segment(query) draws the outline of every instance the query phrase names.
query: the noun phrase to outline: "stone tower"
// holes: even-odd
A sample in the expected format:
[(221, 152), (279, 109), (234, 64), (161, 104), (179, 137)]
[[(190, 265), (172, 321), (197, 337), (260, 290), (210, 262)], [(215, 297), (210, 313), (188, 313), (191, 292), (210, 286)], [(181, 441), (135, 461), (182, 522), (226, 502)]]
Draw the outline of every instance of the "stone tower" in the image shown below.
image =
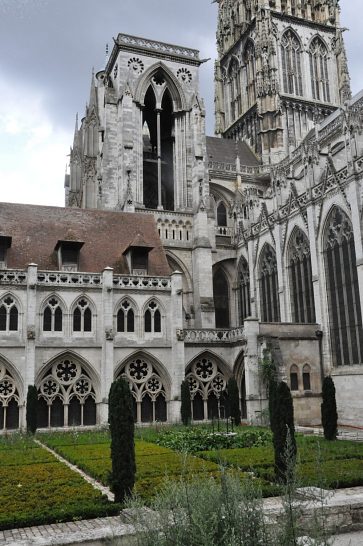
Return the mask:
[(350, 82), (342, 33), (339, 22), (338, 0), (216, 0), (219, 4), (218, 28), (217, 32), (218, 58), (215, 68), (215, 87), (216, 133), (228, 138), (246, 139), (265, 164), (276, 163), (296, 148), (313, 127), (316, 122), (320, 121), (350, 98)]

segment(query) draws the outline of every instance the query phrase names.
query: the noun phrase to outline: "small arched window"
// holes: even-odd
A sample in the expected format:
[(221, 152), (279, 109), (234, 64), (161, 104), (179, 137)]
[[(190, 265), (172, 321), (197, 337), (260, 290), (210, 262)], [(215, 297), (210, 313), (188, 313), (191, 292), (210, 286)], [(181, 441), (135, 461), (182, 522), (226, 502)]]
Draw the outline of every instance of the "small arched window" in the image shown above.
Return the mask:
[(153, 299), (149, 304), (145, 312), (144, 317), (144, 328), (146, 333), (161, 333), (162, 329), (161, 318), (161, 314), (158, 303)]
[(322, 40), (317, 36), (312, 42), (309, 50), (310, 64), (310, 71), (312, 86), (312, 94), (314, 99), (326, 102), (330, 102), (329, 76), (328, 69), (328, 52), (326, 47)]
[(313, 290), (311, 263), (310, 247), (309, 242), (305, 234), (299, 229), (295, 229), (289, 245), (289, 270), (292, 316), (293, 321), (299, 323), (315, 323), (315, 310)]
[(55, 296), (49, 299), (43, 313), (43, 331), (50, 332), (61, 332), (63, 328), (63, 315), (59, 300)]
[(304, 391), (310, 391), (311, 389), (311, 369), (309, 365), (307, 364), (305, 364), (303, 368), (303, 387)]
[(267, 244), (263, 249), (260, 260), (259, 275), (260, 300), (261, 314), (261, 320), (264, 322), (280, 322), (280, 309), (278, 287), (278, 280), (276, 254), (273, 248)]
[(299, 389), (299, 376), (298, 378), (299, 371), (297, 366), (296, 365), (292, 365), (290, 369), (290, 387), (291, 391), (298, 391)]
[(301, 51), (301, 45), (299, 40), (294, 32), (288, 29), (283, 35), (281, 41), (282, 63), (283, 85), (285, 93), (302, 96), (303, 95), (302, 80)]
[(84, 298), (80, 298), (78, 301), (76, 306), (73, 312), (73, 332), (92, 332), (92, 313), (89, 302)]
[(135, 332), (135, 316), (133, 308), (128, 300), (124, 300), (121, 305), (118, 311), (117, 316), (117, 332)]
[(238, 271), (238, 277), (239, 299), (239, 306), (240, 324), (242, 324), (247, 317), (251, 315), (250, 287), (250, 277), (248, 264), (246, 260), (242, 257), (239, 264)]
[(14, 331), (18, 331), (18, 320), (19, 314), (17, 306), (14, 298), (9, 295), (4, 298), (0, 301), (0, 331), (7, 332)]
[(220, 226), (224, 227), (227, 226), (227, 212), (226, 207), (223, 202), (220, 202), (217, 208), (217, 225)]

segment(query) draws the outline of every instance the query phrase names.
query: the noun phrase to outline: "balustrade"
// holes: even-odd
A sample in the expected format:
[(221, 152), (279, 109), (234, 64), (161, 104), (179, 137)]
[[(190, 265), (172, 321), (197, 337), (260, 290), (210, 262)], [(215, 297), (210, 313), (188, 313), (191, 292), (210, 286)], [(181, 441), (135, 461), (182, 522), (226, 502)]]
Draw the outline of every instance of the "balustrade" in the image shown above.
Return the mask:
[(223, 342), (228, 343), (232, 343), (245, 340), (242, 326), (237, 328), (229, 329), (189, 329), (177, 330), (177, 336), (179, 340), (183, 340), (187, 344), (193, 344), (198, 343), (202, 344), (219, 343)]

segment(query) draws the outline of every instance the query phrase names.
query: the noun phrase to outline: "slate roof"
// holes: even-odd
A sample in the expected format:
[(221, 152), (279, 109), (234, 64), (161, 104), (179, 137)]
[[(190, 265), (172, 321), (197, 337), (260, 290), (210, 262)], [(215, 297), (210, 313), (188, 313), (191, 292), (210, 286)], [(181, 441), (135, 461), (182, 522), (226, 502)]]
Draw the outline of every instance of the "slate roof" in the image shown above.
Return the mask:
[(37, 263), (39, 270), (58, 270), (58, 262), (55, 247), (59, 239), (85, 242), (80, 251), (79, 270), (85, 272), (100, 272), (106, 267), (113, 267), (115, 273), (128, 274), (128, 267), (123, 252), (139, 233), (145, 243), (153, 248), (149, 254), (149, 275), (170, 275), (170, 269), (159, 236), (153, 215), (144, 214), (44, 206), (4, 203), (0, 203), (0, 235), (12, 237), (12, 243), (7, 255), (7, 268), (24, 269), (30, 263)]
[(235, 141), (231, 139), (226, 139), (215, 137), (211, 137), (207, 136), (206, 139), (208, 161), (231, 163), (235, 163), (237, 153), (239, 157), (241, 165), (256, 166), (260, 164), (260, 162), (245, 142), (241, 141)]

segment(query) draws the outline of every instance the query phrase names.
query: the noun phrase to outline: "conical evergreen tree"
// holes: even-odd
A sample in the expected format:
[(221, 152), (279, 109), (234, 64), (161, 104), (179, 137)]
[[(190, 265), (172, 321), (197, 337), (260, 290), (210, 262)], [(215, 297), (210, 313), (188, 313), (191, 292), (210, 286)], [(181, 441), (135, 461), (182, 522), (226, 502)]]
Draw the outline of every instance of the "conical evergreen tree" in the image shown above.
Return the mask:
[(28, 387), (26, 407), (26, 413), (27, 433), (35, 434), (37, 427), (37, 418), (38, 398), (37, 387), (30, 385)]
[(111, 480), (111, 489), (115, 495), (115, 502), (123, 503), (127, 496), (131, 495), (135, 480), (136, 467), (135, 460), (134, 431), (133, 400), (128, 383), (123, 379), (119, 379), (112, 383), (109, 395), (109, 422), (111, 437), (111, 459), (112, 463)]
[[(288, 385), (284, 382), (279, 382), (273, 394), (271, 409), (272, 409), (272, 421), (273, 441), (275, 457), (275, 473), (278, 480), (284, 482), (289, 480), (287, 473), (293, 469), (296, 456), (296, 447), (293, 403), (291, 393)], [(293, 461), (287, 459), (287, 448), (289, 451), (289, 456)]]
[(241, 416), (239, 400), (239, 392), (237, 383), (236, 379), (233, 377), (229, 379), (227, 387), (228, 394), (229, 410), (229, 414), (233, 421), (236, 426), (240, 425), (241, 420)]
[(337, 426), (338, 418), (336, 400), (336, 392), (334, 382), (331, 377), (325, 377), (323, 382), (322, 389), (322, 397), (323, 401), (321, 405), (321, 411), (322, 423), (324, 431), (324, 435), (326, 439), (332, 441), (336, 439), (337, 435)]
[(190, 425), (191, 419), (191, 405), (190, 390), (188, 381), (184, 380), (181, 384), (181, 415), (182, 423), (186, 426)]

